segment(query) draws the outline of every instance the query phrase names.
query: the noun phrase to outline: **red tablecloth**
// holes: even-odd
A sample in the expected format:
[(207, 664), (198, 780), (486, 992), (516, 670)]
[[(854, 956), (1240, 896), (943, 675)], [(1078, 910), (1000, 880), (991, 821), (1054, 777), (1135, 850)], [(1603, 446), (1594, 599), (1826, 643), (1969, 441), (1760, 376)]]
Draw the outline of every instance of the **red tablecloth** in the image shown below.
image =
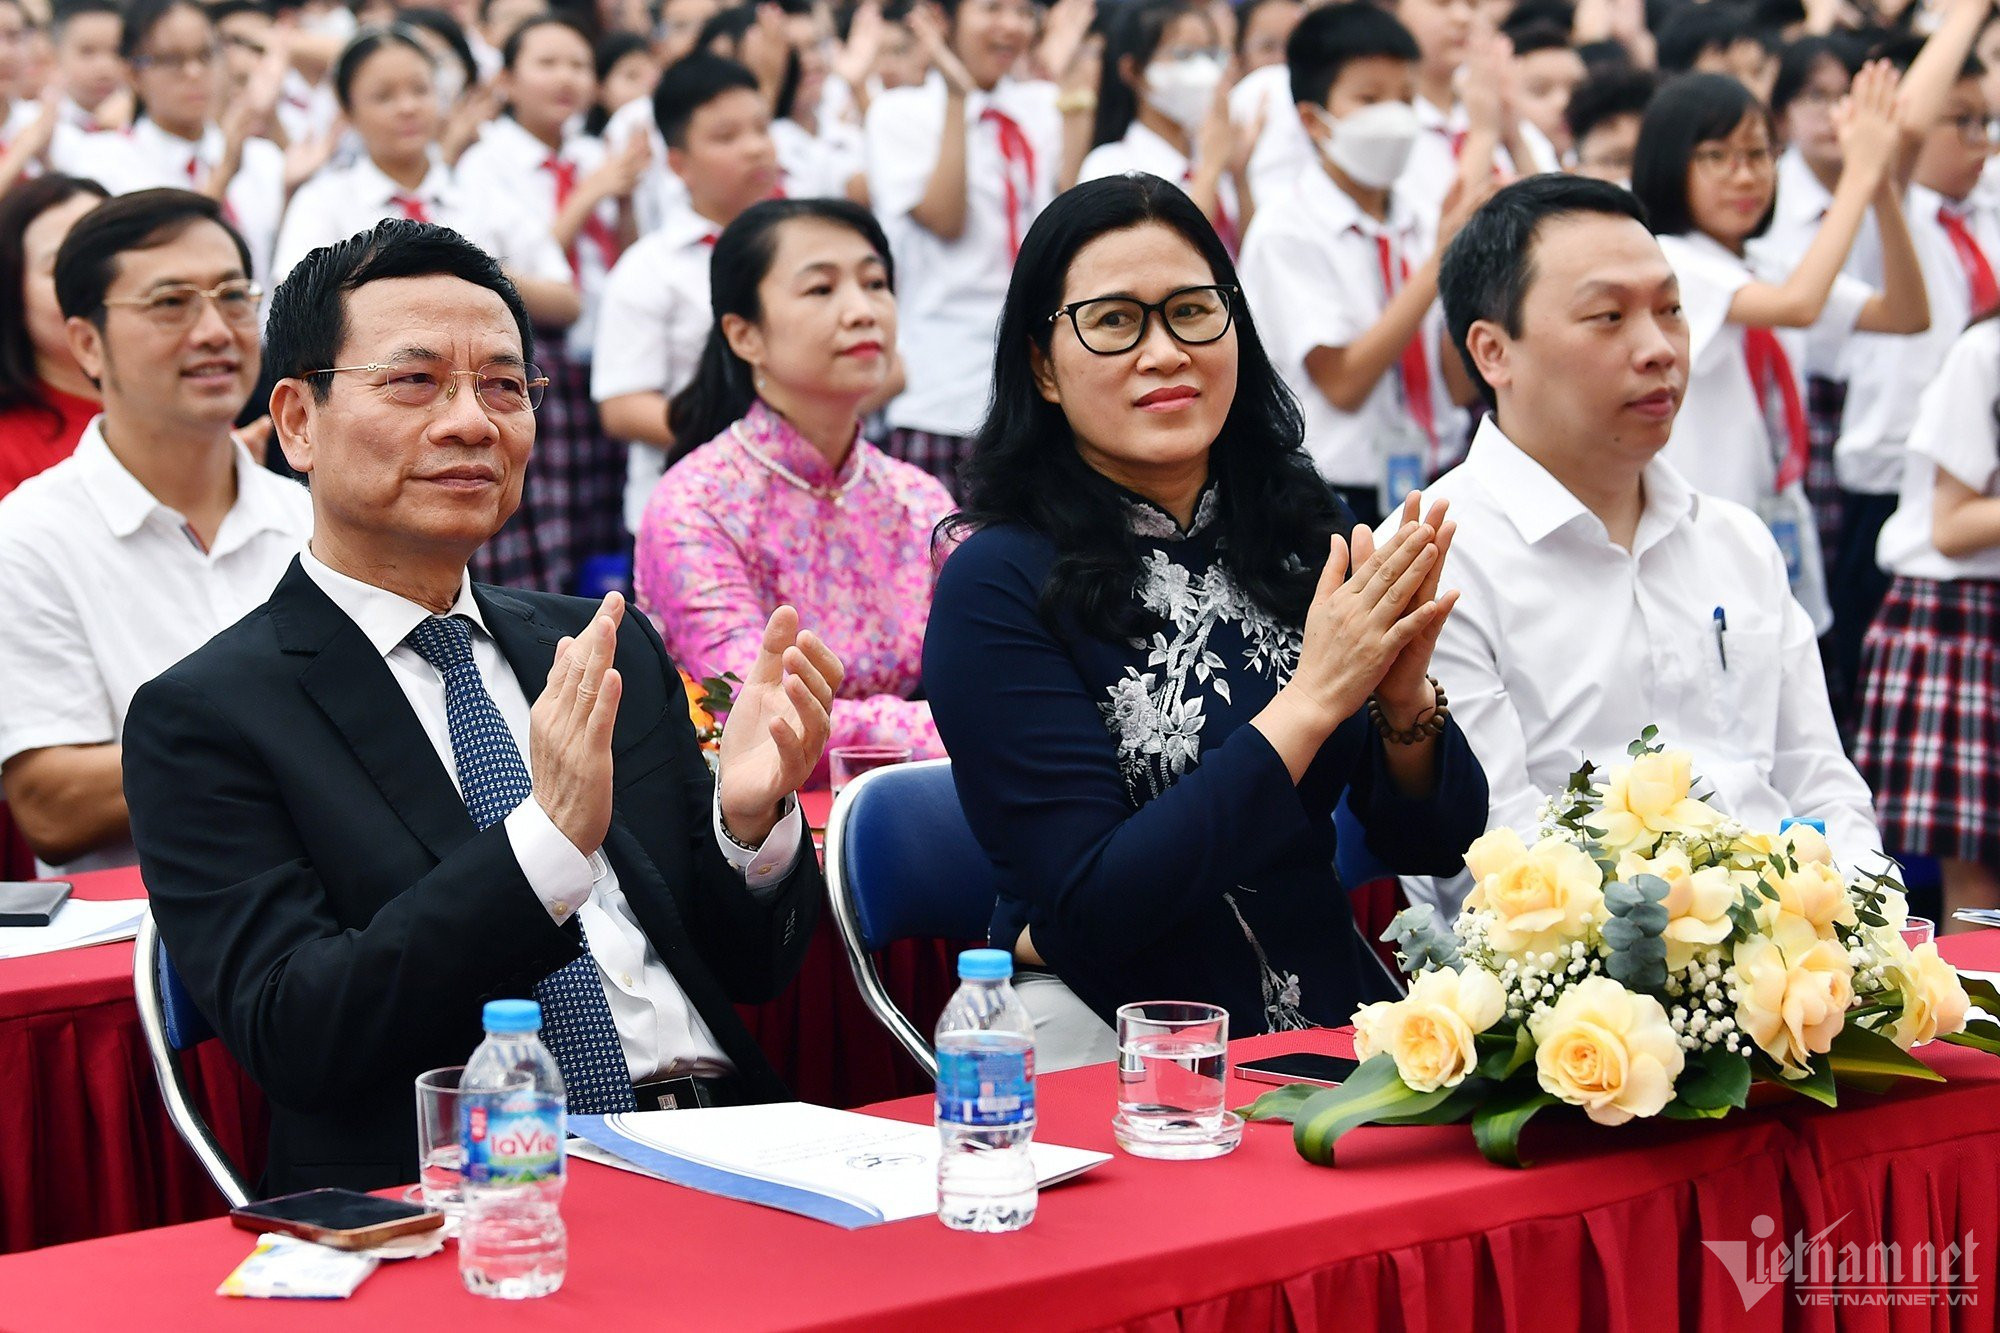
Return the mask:
[[(1996, 1245), (2000, 1245), (2000, 1061), (1944, 1045), (1923, 1053), (1952, 1079), (1827, 1112), (1796, 1100), (1720, 1123), (1600, 1130), (1576, 1117), (1546, 1113), (1525, 1138), (1534, 1169), (1515, 1173), (1482, 1162), (1463, 1127), (1362, 1130), (1343, 1142), (1339, 1169), (1315, 1169), (1296, 1159), (1285, 1127), (1252, 1125), (1234, 1156), (1209, 1163), (1154, 1163), (1119, 1155), (1079, 1181), (1046, 1192), (1036, 1223), (1011, 1237), (962, 1236), (923, 1219), (853, 1232), (579, 1163), (565, 1205), (573, 1251), (566, 1289), (541, 1303), (480, 1303), (460, 1289), (453, 1254), (382, 1268), (349, 1303), (233, 1302), (210, 1293), (250, 1246), (249, 1237), (218, 1220), (0, 1258), (0, 1319), (9, 1329), (73, 1331), (129, 1324), (136, 1296), (152, 1329), (432, 1328), (477, 1318), (483, 1328), (1128, 1328), (1141, 1330), (1309, 1327), (1562, 1330), (1905, 1328), (1988, 1330), (1994, 1326)], [(1949, 1310), (1803, 1304), (1787, 1289), (1747, 1302), (1705, 1241), (1754, 1245), (1758, 1217), (1771, 1218), (1780, 1237), (1827, 1228), (1834, 1243), (1975, 1244), (1968, 1304)], [(1052, 1141), (1111, 1150), (1112, 1070), (1100, 1066), (1043, 1079), (1041, 1136)], [(1332, 1033), (1264, 1036), (1236, 1044), (1237, 1056), (1332, 1044)], [(2000, 937), (1989, 933), (1949, 950), (1968, 966), (2000, 965)], [(927, 1118), (928, 1102), (913, 1098), (874, 1108), (909, 1120)], [(1231, 1093), (1246, 1101), (1260, 1086), (1237, 1080)]]

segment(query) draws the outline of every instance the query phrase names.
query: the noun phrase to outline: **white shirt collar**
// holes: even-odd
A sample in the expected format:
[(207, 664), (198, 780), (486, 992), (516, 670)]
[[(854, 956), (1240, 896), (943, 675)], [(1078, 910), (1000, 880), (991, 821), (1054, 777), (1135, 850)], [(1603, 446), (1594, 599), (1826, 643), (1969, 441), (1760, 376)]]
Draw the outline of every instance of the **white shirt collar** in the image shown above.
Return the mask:
[(701, 248), (705, 251), (709, 248), (701, 244), (704, 237), (719, 235), (725, 228), (724, 224), (717, 223), (695, 212), (691, 206), (682, 204), (673, 208), (663, 220), (659, 230), (666, 244), (673, 249)]
[[(1479, 480), (1494, 506), (1505, 514), (1525, 542), (1532, 546), (1580, 519), (1587, 519), (1600, 534), (1604, 526), (1588, 508), (1545, 467), (1506, 436), (1490, 414), (1479, 425), (1464, 465)], [(1633, 552), (1638, 555), (1695, 514), (1698, 496), (1672, 465), (1656, 455), (1643, 472), (1644, 505)]]
[(223, 145), (221, 131), (213, 125), (205, 127), (199, 140), (191, 142), (169, 133), (147, 117), (141, 117), (133, 124), (131, 134), (143, 149), (160, 156), (176, 156), (199, 161), (204, 165), (212, 165), (220, 159)]
[[(120, 461), (103, 438), (101, 413), (88, 423), (73, 454), (86, 491), (114, 536), (123, 539), (135, 533), (156, 511), (170, 517), (177, 524), (185, 522), (185, 517), (159, 501)], [(262, 503), (261, 467), (239, 441), (232, 440), (236, 478), (236, 498), (224, 522), (231, 530), (231, 547), (260, 531), (288, 529), (287, 515), (279, 507)], [(219, 535), (212, 554), (222, 554), (225, 549)]]
[(406, 195), (414, 197), (429, 207), (437, 207), (446, 202), (452, 186), (450, 174), (436, 155), (432, 156), (427, 173), (414, 191), (409, 191), (389, 177), (364, 153), (356, 161), (352, 169), (351, 182), (357, 201), (380, 207), (388, 207), (395, 200)]
[[(315, 556), (308, 544), (299, 555), (301, 567), (339, 609), (358, 625), (377, 652), (385, 658), (432, 614), (429, 609), (397, 594), (334, 570)], [(490, 637), (472, 591), (469, 573), (462, 572), (459, 593), (448, 615), (464, 617)]]
[(1379, 221), (1364, 211), (1356, 201), (1333, 180), (1320, 159), (1318, 150), (1314, 147), (1312, 159), (1303, 169), (1300, 185), (1300, 199), (1310, 214), (1321, 220), (1327, 235), (1338, 235), (1351, 228), (1369, 237), (1384, 235), (1406, 243), (1414, 236), (1418, 219), (1395, 190), (1389, 192), (1387, 219)]
[(496, 148), (532, 170), (539, 171), (550, 158), (567, 159), (574, 142), (566, 137), (561, 148), (552, 150), (546, 143), (520, 125), (511, 115), (500, 115), (485, 124), (481, 132), (480, 141), (494, 140)]
[(1156, 131), (1135, 117), (1128, 129), (1126, 139), (1135, 147), (1164, 161), (1177, 161), (1185, 172), (1190, 162), (1190, 158)]

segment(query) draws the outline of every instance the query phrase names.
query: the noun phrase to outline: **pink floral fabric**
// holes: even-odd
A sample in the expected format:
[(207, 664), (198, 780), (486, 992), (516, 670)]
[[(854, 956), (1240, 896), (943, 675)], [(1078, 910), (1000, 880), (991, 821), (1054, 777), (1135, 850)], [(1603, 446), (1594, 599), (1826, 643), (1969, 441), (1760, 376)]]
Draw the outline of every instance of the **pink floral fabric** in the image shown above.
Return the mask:
[[(908, 745), (916, 758), (943, 756), (928, 703), (908, 698), (920, 684), (922, 645), (942, 549), (933, 555), (932, 531), (956, 507), (942, 483), (859, 438), (838, 472), (791, 425), (759, 400), (731, 430), (699, 447), (666, 473), (649, 500), (638, 536), (635, 573), (638, 605), (653, 619), (676, 663), (697, 679), (730, 672), (746, 676), (757, 655), (766, 621), (777, 605), (788, 604), (841, 656), (847, 674), (832, 710), (830, 747), (859, 744)], [(759, 461), (752, 450), (817, 488), (847, 488), (835, 500), (799, 489)], [(824, 758), (813, 781), (825, 783)]]

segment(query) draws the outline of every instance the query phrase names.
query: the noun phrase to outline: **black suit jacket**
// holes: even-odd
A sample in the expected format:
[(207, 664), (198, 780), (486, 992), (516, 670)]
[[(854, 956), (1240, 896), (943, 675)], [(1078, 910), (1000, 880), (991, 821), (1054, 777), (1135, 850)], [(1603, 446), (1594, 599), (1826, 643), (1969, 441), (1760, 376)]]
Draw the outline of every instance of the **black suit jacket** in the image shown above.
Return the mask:
[[(197, 1004), (273, 1104), (267, 1189), (274, 1193), (332, 1184), (367, 1190), (417, 1179), (413, 1079), (425, 1069), (464, 1062), (479, 1041), (484, 1000), (531, 995), (535, 981), (582, 952), (578, 926), (555, 924), (526, 881), (501, 823), (480, 832), (381, 655), (295, 562), (268, 602), (137, 692), (123, 737), (124, 782), (135, 839), (161, 937)], [(755, 898), (714, 842), (709, 771), (695, 741), (677, 674), (646, 616), (626, 615), (615, 654), (624, 689), (614, 734), (615, 807), (604, 850), (644, 931), (757, 1098), (781, 1100), (787, 1092), (731, 1006), (777, 995), (803, 960), (821, 894), (819, 869), (808, 844), (772, 897)], [(558, 639), (588, 625), (594, 602), (480, 586), (473, 590), (489, 628), (531, 701), (544, 687)]]

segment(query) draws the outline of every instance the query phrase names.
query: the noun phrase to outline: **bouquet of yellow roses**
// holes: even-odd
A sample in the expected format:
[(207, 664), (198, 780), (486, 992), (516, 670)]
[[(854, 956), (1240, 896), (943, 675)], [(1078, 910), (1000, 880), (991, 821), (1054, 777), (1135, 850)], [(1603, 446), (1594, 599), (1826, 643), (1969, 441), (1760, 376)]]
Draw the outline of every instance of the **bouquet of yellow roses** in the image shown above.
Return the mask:
[(1898, 1078), (1941, 1079), (1907, 1051), (1935, 1038), (2000, 1054), (2000, 1023), (1968, 1017), (1973, 998), (2000, 1015), (2000, 995), (1990, 983), (1963, 980), (1929, 942), (1911, 949), (1900, 932), (1907, 913), (1901, 884), (1880, 870), (1842, 874), (1820, 832), (1799, 822), (1781, 833), (1745, 828), (1696, 794), (1690, 756), (1658, 746), (1650, 727), (1604, 779), (1586, 762), (1548, 803), (1533, 846), (1509, 828), (1486, 833), (1465, 854), (1474, 885), (1452, 930), (1442, 930), (1428, 904), (1401, 912), (1386, 932), (1410, 981), (1404, 999), (1366, 1005), (1353, 1016), (1360, 1069), (1338, 1088), (1295, 1085), (1270, 1092), (1244, 1111), (1247, 1118), (1292, 1121), (1298, 1150), (1309, 1160), (1330, 1165), (1336, 1139), (1357, 1125), (1471, 1123), (1477, 1147), (1492, 1161), (1517, 1167), (1520, 1130), (1541, 1108), (1570, 1103), (1606, 1126), (1646, 1117), (1716, 1119), (1745, 1104), (1753, 1081), (1769, 1081), (1832, 1107), (1842, 1086), (1881, 1092)]

